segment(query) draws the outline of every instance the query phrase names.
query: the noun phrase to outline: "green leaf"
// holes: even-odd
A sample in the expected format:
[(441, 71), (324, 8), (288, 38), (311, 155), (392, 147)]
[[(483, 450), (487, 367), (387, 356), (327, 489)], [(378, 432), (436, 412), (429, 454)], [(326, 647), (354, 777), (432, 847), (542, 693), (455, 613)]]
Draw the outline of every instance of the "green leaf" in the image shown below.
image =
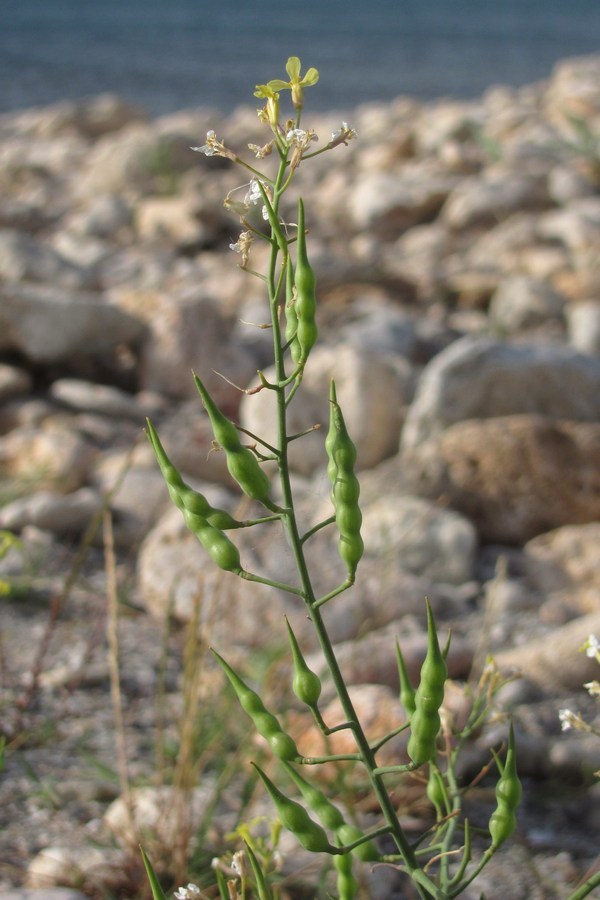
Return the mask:
[(140, 845), (140, 850), (152, 892), (153, 900), (168, 900), (161, 886), (149, 860), (143, 848)]

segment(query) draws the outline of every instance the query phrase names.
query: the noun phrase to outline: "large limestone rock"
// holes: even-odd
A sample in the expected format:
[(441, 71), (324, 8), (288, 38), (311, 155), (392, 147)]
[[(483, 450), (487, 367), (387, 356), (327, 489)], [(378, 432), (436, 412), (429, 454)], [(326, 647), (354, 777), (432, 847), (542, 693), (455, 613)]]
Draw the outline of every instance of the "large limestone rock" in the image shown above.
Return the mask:
[[(383, 354), (376, 354), (352, 345), (340, 345), (332, 347), (321, 346), (313, 351), (304, 377), (302, 389), (289, 407), (289, 434), (300, 433), (319, 423), (320, 429), (290, 444), (290, 465), (293, 470), (308, 475), (320, 469), (326, 462), (324, 443), (329, 420), (329, 382), (335, 378), (338, 399), (343, 411), (347, 427), (357, 448), (358, 468), (369, 468), (394, 453), (398, 445), (401, 421), (412, 390), (412, 379), (400, 370)], [(240, 410), (242, 425), (272, 444), (277, 440), (277, 423), (275, 399), (272, 391), (265, 390), (257, 394), (243, 398)], [(272, 380), (274, 374), (269, 370), (264, 372), (267, 380)]]
[(101, 295), (73, 291), (42, 285), (7, 283), (0, 285), (0, 350), (17, 351), (34, 363), (46, 363), (102, 356), (107, 361), (107, 353), (114, 352), (118, 346), (135, 344), (142, 336), (144, 325), (140, 320), (103, 301)]
[(418, 384), (415, 398), (408, 412), (401, 442), (402, 450), (412, 450), (427, 438), (462, 420), (530, 413), (538, 413), (552, 418), (594, 422), (600, 418), (600, 360), (561, 346), (547, 345), (514, 345), (501, 343), (485, 338), (468, 336), (459, 340), (436, 356), (425, 369)]
[(594, 423), (556, 421), (540, 416), (516, 416), (457, 423), (402, 457), (403, 475), (416, 493), (433, 498), (444, 497), (451, 507), (461, 512), (473, 522), (484, 540), (501, 543), (520, 544), (539, 534), (564, 525), (589, 523), (600, 519), (600, 424)]

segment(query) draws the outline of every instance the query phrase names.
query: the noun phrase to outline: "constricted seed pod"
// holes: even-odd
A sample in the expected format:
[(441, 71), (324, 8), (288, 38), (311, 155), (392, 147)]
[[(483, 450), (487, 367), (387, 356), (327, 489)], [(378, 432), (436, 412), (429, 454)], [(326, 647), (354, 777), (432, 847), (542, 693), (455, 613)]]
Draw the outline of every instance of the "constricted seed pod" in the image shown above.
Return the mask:
[(341, 851), (330, 843), (325, 830), (309, 816), (303, 806), (284, 795), (257, 765), (252, 763), (264, 784), (276, 807), (278, 816), (283, 826), (294, 835), (303, 847), (312, 852), (323, 852), (331, 854), (337, 854)]
[(225, 451), (227, 467), (231, 475), (245, 494), (252, 499), (259, 501), (271, 508), (273, 504), (270, 499), (270, 483), (269, 479), (252, 451), (242, 445), (236, 427), (218, 408), (197, 375), (193, 375), (195, 382), (212, 425), (213, 433), (216, 440)]
[(250, 716), (257, 731), (269, 744), (274, 754), (280, 759), (290, 761), (297, 759), (300, 755), (293, 739), (282, 728), (277, 718), (266, 709), (258, 694), (249, 687), (217, 652), (213, 650), (214, 655), (233, 688), (244, 711)]
[(238, 574), (243, 572), (241, 565), (239, 550), (223, 532), (199, 517), (193, 515), (184, 509), (184, 519), (188, 527), (193, 532), (219, 568)]
[[(199, 517), (220, 530), (227, 530), (241, 527), (243, 523), (238, 521), (226, 511), (211, 506), (208, 501), (201, 493), (194, 490), (184, 482), (179, 472), (173, 465), (166, 452), (152, 423), (147, 419), (147, 434), (154, 451), (169, 492), (172, 501), (181, 511), (187, 511), (191, 516)], [(199, 524), (195, 520), (189, 526), (193, 532)]]
[(356, 460), (356, 449), (348, 433), (342, 412), (336, 397), (335, 385), (332, 381), (330, 392), (330, 423), (325, 445), (328, 458), (328, 476), (332, 483), (332, 499), (340, 538), (338, 545), (339, 553), (347, 568), (349, 580), (354, 580), (357, 567), (364, 552), (364, 544), (360, 533), (362, 522), (362, 515), (359, 505), (360, 485), (353, 471)]
[(316, 815), (323, 826), (335, 832), (346, 824), (344, 818), (340, 811), (326, 796), (320, 789), (306, 781), (293, 766), (283, 761), (282, 766), (299, 789), (303, 799), (311, 811)]
[(447, 676), (447, 665), (439, 646), (435, 624), (429, 603), (427, 602), (428, 638), (428, 648), (425, 660), (421, 669), (419, 685), (415, 694), (415, 710), (410, 720), (411, 733), (407, 747), (408, 755), (415, 766), (419, 766), (435, 758), (437, 738), (441, 725), (439, 710), (444, 698), (444, 687)]
[(499, 779), (496, 786), (496, 797), (497, 805), (489, 820), (489, 829), (492, 840), (492, 849), (496, 850), (514, 833), (516, 826), (516, 811), (520, 803), (522, 795), (522, 788), (518, 776), (516, 764), (516, 752), (513, 726), (511, 721), (508, 747), (505, 762)]
[(303, 202), (301, 197), (298, 202), (298, 220), (296, 264), (294, 278), (294, 282), (296, 290), (295, 313), (298, 321), (297, 330), (297, 338), (300, 350), (300, 363), (304, 364), (318, 337), (318, 331), (316, 323), (316, 278), (308, 259), (306, 244), (306, 234)]
[(297, 640), (289, 623), (286, 617), (286, 623), (293, 656), (294, 672), (292, 683), (292, 688), (296, 697), (310, 708), (315, 708), (318, 702), (321, 692), (321, 683), (319, 678), (308, 666), (303, 656)]

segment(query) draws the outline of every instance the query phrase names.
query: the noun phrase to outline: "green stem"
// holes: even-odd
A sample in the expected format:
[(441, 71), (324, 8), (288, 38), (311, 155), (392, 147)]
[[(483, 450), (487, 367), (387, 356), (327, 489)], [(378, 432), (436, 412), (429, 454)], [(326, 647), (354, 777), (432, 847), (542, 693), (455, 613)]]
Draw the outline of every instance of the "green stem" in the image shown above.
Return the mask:
[(273, 232), (272, 236), (268, 283), (273, 332), (276, 377), (277, 383), (278, 463), (282, 494), (282, 505), (286, 511), (282, 518), (301, 584), (301, 594), (305, 602), (346, 719), (351, 723), (360, 758), (364, 765), (387, 826), (401, 855), (407, 872), (415, 884), (419, 896), (425, 900), (443, 900), (447, 897), (424, 872), (402, 828), (381, 774), (377, 773), (377, 765), (375, 755), (363, 730), (348, 691), (314, 593), (304, 554), (303, 544), (296, 519), (288, 460), (287, 407), (285, 388), (280, 386), (286, 380), (284, 356), (281, 340), (279, 317), (277, 260), (280, 250), (284, 258), (283, 265), (287, 260), (287, 244), (282, 245), (282, 232), (277, 220), (279, 200), (284, 180), (286, 159), (282, 159), (275, 184), (269, 217)]
[(589, 895), (594, 888), (600, 886), (600, 871), (598, 871), (584, 882), (578, 889), (569, 896), (568, 900), (580, 900)]

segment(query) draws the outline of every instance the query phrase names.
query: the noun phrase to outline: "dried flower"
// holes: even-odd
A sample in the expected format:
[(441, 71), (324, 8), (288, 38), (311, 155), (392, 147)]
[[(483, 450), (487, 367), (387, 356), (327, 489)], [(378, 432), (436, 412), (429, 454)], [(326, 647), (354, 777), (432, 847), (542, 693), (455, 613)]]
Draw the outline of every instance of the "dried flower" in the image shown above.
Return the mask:
[(302, 156), (305, 151), (313, 141), (319, 141), (314, 129), (306, 130), (298, 128), (293, 128), (288, 131), (286, 135), (286, 139), (288, 143), (293, 149), (292, 155), (290, 163), (292, 169), (296, 169), (301, 161)]
[(332, 148), (342, 144), (347, 145), (348, 141), (356, 139), (358, 136), (356, 130), (346, 122), (342, 122), (340, 129), (332, 133), (329, 147)]
[(584, 683), (583, 687), (587, 690), (590, 696), (600, 696), (600, 682), (595, 680), (587, 683)]
[(206, 141), (205, 145), (192, 147), (190, 149), (196, 152), (200, 152), (209, 157), (215, 156), (219, 156), (227, 158), (233, 161), (237, 160), (236, 154), (226, 148), (222, 141), (219, 141), (214, 130), (209, 130), (207, 133)]
[(229, 244), (229, 248), (234, 251), (241, 254), (241, 262), (240, 264), (241, 268), (246, 268), (249, 258), (250, 247), (254, 239), (253, 234), (249, 231), (242, 231), (239, 236), (237, 242)]
[(262, 147), (252, 143), (248, 143), (248, 147), (254, 154), (256, 159), (262, 159), (270, 155), (272, 151), (274, 142), (270, 141)]

